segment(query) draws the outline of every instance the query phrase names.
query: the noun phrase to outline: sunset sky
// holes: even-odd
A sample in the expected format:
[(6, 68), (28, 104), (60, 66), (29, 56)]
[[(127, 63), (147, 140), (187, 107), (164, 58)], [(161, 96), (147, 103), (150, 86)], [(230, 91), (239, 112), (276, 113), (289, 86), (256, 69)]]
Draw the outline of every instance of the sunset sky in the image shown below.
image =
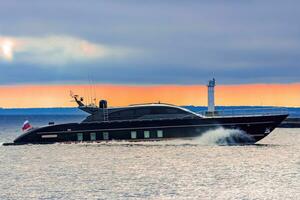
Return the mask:
[[(70, 98), (70, 91), (85, 97), (84, 99), (86, 104), (90, 104), (96, 98), (97, 103), (101, 99), (107, 99), (110, 106), (124, 106), (129, 104), (159, 102), (166, 103), (170, 103), (178, 105), (194, 105), (207, 106), (207, 88), (203, 85), (189, 85), (181, 86), (175, 85), (153, 86), (104, 85), (56, 85), (48, 86), (27, 85), (25, 86), (0, 86), (0, 93), (3, 94), (0, 99), (0, 104), (2, 107), (13, 108), (20, 107), (24, 108), (33, 107), (73, 107), (78, 105)], [(247, 105), (270, 106), (281, 106), (300, 107), (300, 84), (251, 84), (249, 85), (222, 85), (216, 87), (216, 105), (233, 106)]]
[(24, 1), (11, 0), (0, 2), (0, 107), (10, 108), (25, 107), (54, 107), (75, 106), (74, 102), (70, 102), (69, 92), (70, 90), (89, 99), (93, 96), (108, 99), (111, 106), (119, 106), (133, 103), (154, 102), (158, 101), (183, 105), (206, 105), (207, 94), (205, 85), (213, 76), (217, 80), (216, 105), (247, 105), (300, 106), (300, 38), (299, 13), (300, 1), (294, 0), (281, 1), (277, 0), (225, 1), (196, 0), (182, 1), (173, 0), (157, 1), (118, 0), (104, 1), (100, 0), (80, 1), (65, 0), (39, 1), (32, 0)]

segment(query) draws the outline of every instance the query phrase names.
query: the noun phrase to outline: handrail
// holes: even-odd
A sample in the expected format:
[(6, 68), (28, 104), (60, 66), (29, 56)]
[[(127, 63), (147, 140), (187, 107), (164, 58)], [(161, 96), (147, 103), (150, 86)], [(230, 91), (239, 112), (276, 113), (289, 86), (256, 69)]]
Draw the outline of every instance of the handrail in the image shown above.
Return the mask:
[(210, 113), (207, 116), (208, 112), (206, 111), (200, 111), (200, 113), (198, 113), (204, 115), (202, 116), (210, 117), (214, 117), (218, 116), (222, 117), (241, 116), (250, 116), (265, 115), (284, 114), (289, 114), (288, 109), (284, 108), (275, 108), (271, 107), (273, 108), (254, 108), (240, 109), (236, 109), (230, 108), (232, 109), (226, 109), (218, 110), (214, 113)]

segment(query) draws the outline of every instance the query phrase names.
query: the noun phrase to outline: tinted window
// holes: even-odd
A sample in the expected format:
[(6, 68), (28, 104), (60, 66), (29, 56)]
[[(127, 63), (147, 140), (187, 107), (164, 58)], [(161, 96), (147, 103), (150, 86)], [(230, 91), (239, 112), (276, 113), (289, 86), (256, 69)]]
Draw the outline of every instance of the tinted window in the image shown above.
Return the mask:
[(142, 109), (136, 109), (136, 111), (135, 112), (137, 116), (141, 116), (145, 115), (150, 114), (150, 110), (145, 108), (140, 108)]
[(172, 108), (160, 107), (155, 107), (157, 108), (152, 108), (151, 110), (152, 112), (150, 113), (155, 114), (185, 114), (186, 112), (176, 108)]
[(169, 108), (168, 107), (167, 112), (171, 114), (171, 113), (174, 114), (172, 113), (181, 114), (190, 114), (188, 112), (177, 108)]
[(134, 115), (134, 111), (132, 110), (124, 110), (126, 111), (121, 111), (120, 114), (122, 118), (125, 117), (133, 117)]
[(110, 114), (110, 119), (117, 119), (115, 120), (122, 119), (129, 119), (138, 118), (145, 115), (152, 115), (171, 114), (187, 114), (187, 112), (183, 110), (181, 110), (177, 108), (164, 107), (160, 106), (162, 107), (149, 107), (145, 108), (145, 107), (140, 108), (136, 108), (127, 110), (117, 111)]
[(113, 112), (115, 113), (111, 113), (109, 117), (118, 118), (120, 117), (120, 112)]
[(121, 111), (117, 111), (113, 113), (111, 113), (109, 117), (111, 118), (109, 119), (129, 119), (134, 117), (135, 115), (135, 114), (134, 110), (125, 110)]
[(164, 108), (160, 107), (154, 107), (150, 108), (151, 110), (151, 114), (164, 114), (165, 112), (164, 113)]
[(181, 113), (178, 111), (182, 111), (181, 110), (170, 108), (166, 108), (165, 111), (166, 109), (166, 113), (170, 114), (174, 114)]

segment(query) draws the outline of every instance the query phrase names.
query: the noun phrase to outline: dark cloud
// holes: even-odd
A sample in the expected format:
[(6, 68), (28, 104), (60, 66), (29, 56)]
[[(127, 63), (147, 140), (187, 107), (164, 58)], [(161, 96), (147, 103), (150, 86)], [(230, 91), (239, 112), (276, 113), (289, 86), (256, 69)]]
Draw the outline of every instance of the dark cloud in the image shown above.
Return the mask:
[(98, 82), (111, 83), (146, 84), (193, 84), (204, 83), (213, 76), (217, 78), (219, 82), (228, 84), (249, 83), (278, 83), (299, 82), (300, 72), (300, 38), (299, 13), (300, 2), (295, 0), (280, 1), (276, 0), (262, 1), (258, 0), (246, 1), (231, 0), (227, 1), (139, 1), (120, 0), (110, 1), (39, 1), (2, 1), (0, 8), (0, 34), (7, 36), (36, 37), (51, 35), (63, 35), (85, 39), (91, 42), (116, 46), (122, 46), (143, 51), (139, 56), (114, 60), (95, 60), (84, 63), (72, 63), (62, 66), (40, 66), (45, 64), (18, 63), (14, 62), (8, 63), (0, 62), (1, 73), (0, 78), (0, 84), (31, 83), (53, 83), (88, 82), (89, 73), (93, 75), (93, 79)]

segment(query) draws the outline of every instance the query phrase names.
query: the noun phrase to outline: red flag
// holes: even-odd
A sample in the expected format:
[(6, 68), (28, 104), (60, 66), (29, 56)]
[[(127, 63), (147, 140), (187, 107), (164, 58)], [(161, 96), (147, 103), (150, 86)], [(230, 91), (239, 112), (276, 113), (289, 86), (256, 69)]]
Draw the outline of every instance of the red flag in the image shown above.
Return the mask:
[(30, 125), (28, 120), (26, 120), (23, 125), (22, 130), (25, 131), (26, 131), (32, 128), (32, 126)]

